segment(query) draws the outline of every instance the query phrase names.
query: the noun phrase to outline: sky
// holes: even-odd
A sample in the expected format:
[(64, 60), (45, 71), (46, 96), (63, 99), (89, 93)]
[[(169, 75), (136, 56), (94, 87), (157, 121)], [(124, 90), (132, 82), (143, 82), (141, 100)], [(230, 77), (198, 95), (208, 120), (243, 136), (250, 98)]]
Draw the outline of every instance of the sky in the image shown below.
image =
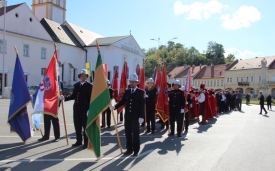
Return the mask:
[[(189, 48), (193, 46), (202, 54), (206, 51), (208, 42), (211, 41), (222, 44), (227, 54), (234, 54), (237, 59), (271, 56), (275, 55), (274, 47), (275, 35), (275, 13), (274, 8), (275, 4), (274, 0), (204, 0), (134, 0), (67, 0), (67, 7), (66, 20), (69, 22), (106, 37), (121, 36), (132, 34), (141, 48), (147, 49), (157, 47), (162, 44), (167, 46), (167, 42), (172, 39), (176, 43), (180, 43)], [(9, 0), (8, 5), (18, 4), (24, 2), (31, 8), (32, 0)]]

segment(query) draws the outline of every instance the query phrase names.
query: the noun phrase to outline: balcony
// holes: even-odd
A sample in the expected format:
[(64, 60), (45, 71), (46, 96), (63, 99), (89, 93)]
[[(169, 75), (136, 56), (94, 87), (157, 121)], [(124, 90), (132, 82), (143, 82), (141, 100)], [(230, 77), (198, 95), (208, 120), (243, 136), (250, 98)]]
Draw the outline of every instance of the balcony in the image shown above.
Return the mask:
[(275, 81), (268, 81), (268, 85), (275, 85)]
[(238, 82), (238, 85), (241, 86), (249, 86), (249, 82)]

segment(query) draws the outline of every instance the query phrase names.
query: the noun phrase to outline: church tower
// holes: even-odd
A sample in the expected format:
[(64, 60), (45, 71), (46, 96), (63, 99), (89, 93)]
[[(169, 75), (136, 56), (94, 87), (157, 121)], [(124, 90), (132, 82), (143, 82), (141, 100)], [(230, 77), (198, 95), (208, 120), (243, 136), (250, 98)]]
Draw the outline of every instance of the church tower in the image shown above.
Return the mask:
[(66, 12), (66, 0), (32, 0), (32, 11), (39, 21), (43, 18), (46, 18), (62, 24), (65, 22)]

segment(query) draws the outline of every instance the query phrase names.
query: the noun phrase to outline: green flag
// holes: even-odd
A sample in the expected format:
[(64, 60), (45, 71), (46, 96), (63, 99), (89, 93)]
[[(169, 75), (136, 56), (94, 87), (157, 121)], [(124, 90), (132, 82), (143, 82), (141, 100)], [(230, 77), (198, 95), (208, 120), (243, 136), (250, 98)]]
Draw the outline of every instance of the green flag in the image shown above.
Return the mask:
[(104, 71), (101, 57), (100, 52), (98, 46), (98, 56), (95, 70), (93, 87), (90, 102), (88, 117), (86, 129), (86, 134), (88, 138), (88, 149), (94, 151), (97, 158), (101, 156), (100, 148), (101, 146), (100, 130), (99, 115), (107, 108), (110, 103), (110, 98), (109, 91), (107, 86), (106, 79), (104, 75)]

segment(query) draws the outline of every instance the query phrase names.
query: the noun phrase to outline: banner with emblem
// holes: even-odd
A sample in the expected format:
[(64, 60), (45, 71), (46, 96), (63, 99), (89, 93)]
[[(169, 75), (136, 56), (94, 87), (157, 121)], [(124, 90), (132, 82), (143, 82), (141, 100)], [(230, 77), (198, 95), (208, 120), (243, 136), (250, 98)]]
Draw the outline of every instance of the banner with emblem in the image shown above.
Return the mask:
[(119, 69), (119, 65), (118, 67), (117, 65), (113, 67), (113, 74), (114, 72), (111, 88), (112, 86), (113, 92), (113, 97), (117, 103), (118, 101), (118, 79)]
[(58, 78), (57, 61), (57, 51), (55, 51), (53, 56), (45, 73), (44, 76), (39, 85), (39, 89), (37, 94), (33, 113), (49, 114), (55, 117), (57, 117), (58, 112), (59, 92)]
[[(127, 87), (127, 79), (129, 74), (128, 73), (128, 69), (129, 71), (128, 65), (125, 59), (124, 64), (122, 70), (120, 82), (120, 86), (118, 100), (119, 101), (121, 100), (124, 94)], [(119, 108), (118, 107), (117, 112), (119, 115), (125, 106), (125, 104), (123, 105)]]
[(28, 86), (26, 82), (22, 66), (18, 56), (17, 54), (15, 63), (14, 72), (12, 86), (10, 101), (9, 111), (8, 118), (8, 123), (10, 126), (12, 131), (17, 133), (24, 143), (30, 138), (32, 133), (31, 132), (30, 123), (28, 114), (27, 107), (26, 105), (31, 101), (30, 92), (29, 94)]

